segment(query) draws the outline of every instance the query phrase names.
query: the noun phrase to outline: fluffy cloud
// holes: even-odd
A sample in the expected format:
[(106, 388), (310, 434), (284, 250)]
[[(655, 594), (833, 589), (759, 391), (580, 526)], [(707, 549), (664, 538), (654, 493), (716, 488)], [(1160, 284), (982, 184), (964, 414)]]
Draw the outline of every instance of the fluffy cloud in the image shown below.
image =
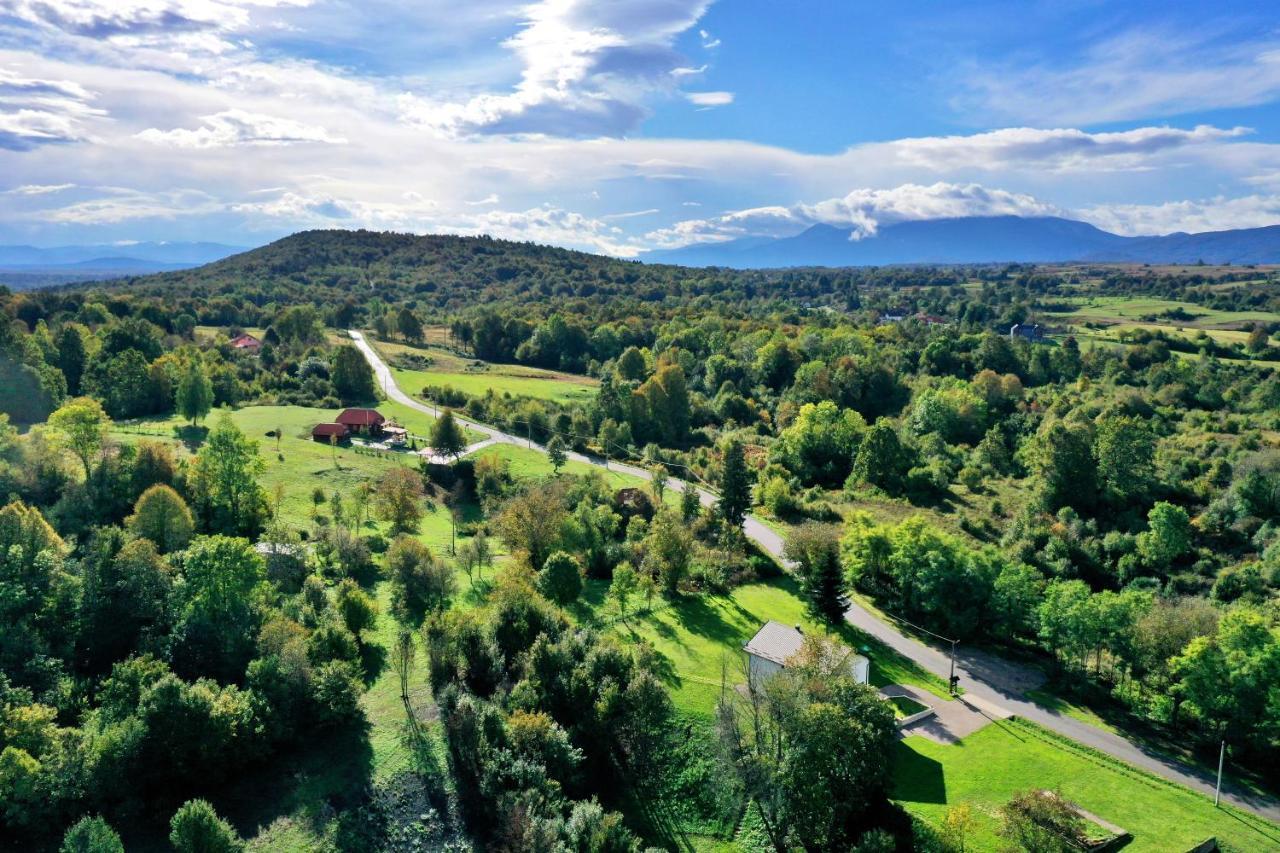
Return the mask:
[(0, 67), (0, 149), (23, 151), (44, 145), (79, 141), (89, 137), (83, 126), (84, 119), (105, 114), (89, 105), (92, 95), (82, 86), (72, 81), (31, 78)]
[(1200, 124), (1191, 130), (1168, 127), (1143, 127), (1120, 132), (1091, 133), (1075, 128), (1041, 129), (1022, 127), (961, 136), (910, 138), (888, 143), (902, 162), (938, 171), (973, 167), (992, 170), (1023, 166), (1067, 171), (1085, 169), (1140, 169), (1146, 159), (1161, 152), (1233, 139), (1252, 132), (1244, 127), (1225, 129)]
[(323, 128), (284, 118), (259, 114), (234, 109), (202, 117), (203, 125), (194, 129), (177, 128), (167, 131), (151, 128), (138, 133), (137, 138), (156, 144), (171, 145), (183, 148), (204, 148), (255, 145), (285, 145), (303, 143), (345, 144), (347, 140), (332, 135)]
[(1232, 229), (1264, 227), (1280, 223), (1280, 195), (1254, 195), (1236, 198), (1216, 197), (1206, 199), (1173, 201), (1160, 204), (1132, 204), (1091, 206), (1077, 211), (1079, 217), (1109, 231), (1129, 235), (1167, 234), (1177, 232), (1191, 233)]
[(1061, 209), (1030, 196), (973, 184), (959, 185), (940, 182), (929, 186), (907, 184), (891, 189), (857, 189), (842, 197), (827, 199), (816, 203), (785, 206), (769, 206), (735, 211), (710, 219), (682, 221), (669, 228), (652, 231), (645, 236), (658, 247), (671, 248), (702, 242), (721, 242), (747, 236), (786, 236), (816, 224), (824, 224), (850, 229), (853, 240), (873, 235), (879, 226), (903, 221), (985, 215), (1045, 216), (1061, 214)]
[(0, 0), (0, 10), (20, 20), (95, 39), (163, 33), (187, 32), (205, 29), (233, 30), (246, 25), (252, 8), (309, 5), (310, 0)]
[(485, 93), (458, 104), (408, 95), (401, 101), (405, 120), (451, 135), (474, 133), (552, 133), (562, 136), (618, 135), (635, 127), (646, 114), (645, 99), (656, 92), (670, 91), (689, 68), (673, 46), (676, 37), (696, 24), (712, 0), (666, 0), (660, 4), (642, 0), (613, 0), (603, 3), (586, 0), (542, 0), (527, 7), (520, 31), (503, 43), (521, 63), (520, 81), (510, 93)]

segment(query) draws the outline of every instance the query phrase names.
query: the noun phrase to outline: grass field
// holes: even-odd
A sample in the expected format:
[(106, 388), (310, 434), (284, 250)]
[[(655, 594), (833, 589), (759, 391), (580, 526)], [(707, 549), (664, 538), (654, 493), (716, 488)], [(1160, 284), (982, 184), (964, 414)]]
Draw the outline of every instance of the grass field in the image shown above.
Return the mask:
[(996, 809), (1017, 792), (1032, 789), (1055, 789), (1066, 799), (1133, 834), (1133, 840), (1126, 851), (1184, 851), (1213, 835), (1230, 851), (1280, 850), (1280, 827), (1232, 808), (1214, 808), (1212, 800), (1060, 739), (1033, 724), (1013, 719), (992, 724), (954, 745), (943, 745), (917, 735), (898, 743), (893, 798), (911, 812), (938, 827), (948, 807), (967, 802), (978, 821), (978, 832), (967, 841), (966, 850), (1001, 850)]
[[(498, 394), (509, 393), (514, 396), (524, 396), (560, 402), (587, 401), (594, 395), (598, 382), (590, 377), (517, 365), (495, 364), (464, 358), (442, 346), (430, 344), (421, 347), (375, 340), (370, 334), (368, 338), (392, 367), (396, 380), (407, 393), (418, 395), (425, 386), (448, 386), (472, 396), (482, 396), (491, 389)], [(425, 356), (433, 359), (433, 364), (425, 370), (405, 370), (394, 366), (397, 357), (406, 355)]]

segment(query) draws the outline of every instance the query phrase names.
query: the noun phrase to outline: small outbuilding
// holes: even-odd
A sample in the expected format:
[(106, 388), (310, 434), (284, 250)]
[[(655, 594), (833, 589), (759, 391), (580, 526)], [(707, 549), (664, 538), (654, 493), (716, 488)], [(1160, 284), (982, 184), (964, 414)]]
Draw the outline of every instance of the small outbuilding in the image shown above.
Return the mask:
[(1014, 324), (1010, 330), (1010, 339), (1021, 338), (1031, 342), (1039, 342), (1045, 340), (1045, 330), (1040, 324)]
[(259, 339), (252, 335), (245, 333), (234, 338), (230, 341), (230, 345), (235, 349), (240, 350), (246, 350), (252, 352), (256, 352), (261, 348), (262, 343)]
[(340, 442), (347, 440), (351, 431), (344, 424), (338, 423), (321, 423), (314, 427), (311, 434), (314, 441), (326, 443), (330, 443), (335, 439)]
[[(743, 648), (747, 655), (750, 676), (753, 680), (767, 678), (786, 668), (800, 651), (804, 643), (805, 636), (799, 626), (788, 626), (771, 620), (766, 622)], [(864, 684), (869, 682), (869, 660), (846, 647), (838, 646), (839, 651), (844, 654), (851, 675), (855, 682)]]
[(386, 418), (376, 410), (363, 408), (350, 408), (343, 411), (336, 420), (338, 424), (344, 425), (351, 433), (372, 436), (381, 435)]

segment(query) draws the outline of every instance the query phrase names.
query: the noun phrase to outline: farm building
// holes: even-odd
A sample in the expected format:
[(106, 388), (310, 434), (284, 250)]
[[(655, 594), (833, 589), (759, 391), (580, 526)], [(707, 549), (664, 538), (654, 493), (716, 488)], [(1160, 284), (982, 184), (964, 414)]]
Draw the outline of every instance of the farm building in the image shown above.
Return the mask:
[[(798, 626), (792, 627), (771, 620), (766, 622), (744, 647), (748, 658), (749, 674), (752, 679), (767, 678), (786, 668), (788, 664), (803, 647), (805, 635)], [(840, 651), (846, 653), (851, 676), (857, 683), (867, 683), (869, 679), (869, 659), (841, 646)]]
[(335, 438), (340, 442), (345, 440), (349, 437), (350, 431), (346, 425), (339, 423), (321, 423), (314, 427), (311, 434), (314, 441), (326, 443), (330, 443)]
[(1014, 324), (1010, 330), (1010, 338), (1012, 339), (1020, 337), (1031, 342), (1038, 342), (1043, 340), (1045, 336), (1045, 329), (1038, 324)]
[(352, 433), (373, 436), (381, 435), (387, 419), (377, 411), (372, 409), (358, 408), (350, 408), (343, 411), (335, 421), (339, 424), (344, 425)]
[(262, 347), (262, 342), (254, 336), (246, 333), (233, 338), (230, 342), (230, 345), (237, 350), (244, 350), (252, 352), (258, 351)]

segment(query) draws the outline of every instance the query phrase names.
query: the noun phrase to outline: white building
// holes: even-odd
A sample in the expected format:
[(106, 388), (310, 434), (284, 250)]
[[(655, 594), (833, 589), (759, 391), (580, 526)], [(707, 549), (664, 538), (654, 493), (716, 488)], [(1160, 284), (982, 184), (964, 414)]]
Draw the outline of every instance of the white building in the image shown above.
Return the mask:
[[(771, 620), (766, 622), (744, 647), (748, 660), (750, 677), (754, 680), (758, 678), (766, 678), (785, 668), (791, 659), (801, 650), (805, 636), (798, 626), (787, 626)], [(858, 683), (869, 683), (869, 659), (840, 645), (840, 650), (846, 653), (851, 676)]]

